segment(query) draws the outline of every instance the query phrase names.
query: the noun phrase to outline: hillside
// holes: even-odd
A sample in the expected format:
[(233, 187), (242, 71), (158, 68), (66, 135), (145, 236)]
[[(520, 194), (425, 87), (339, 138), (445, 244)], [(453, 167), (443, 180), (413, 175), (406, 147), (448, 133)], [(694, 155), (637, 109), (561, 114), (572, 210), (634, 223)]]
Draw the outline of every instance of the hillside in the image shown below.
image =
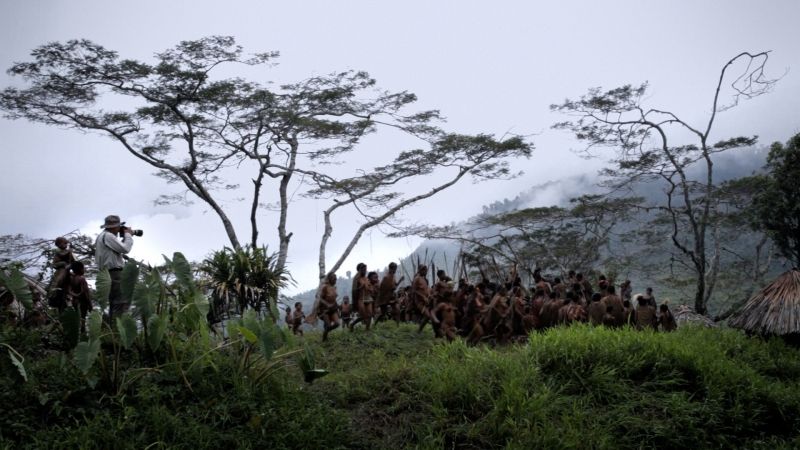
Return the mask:
[(181, 373), (168, 370), (146, 374), (131, 389), (110, 398), (86, 387), (72, 366), (59, 363), (60, 355), (41, 351), (40, 344), (22, 332), (0, 334), (0, 342), (10, 344), (24, 356), (29, 381), (17, 380), (7, 357), (0, 359), (0, 401), (4, 406), (0, 426), (0, 448), (364, 448), (552, 449), (563, 448), (609, 449), (628, 448), (796, 448), (800, 443), (800, 352), (778, 340), (764, 341), (735, 331), (686, 327), (671, 334), (574, 326), (531, 335), (529, 343), (499, 348), (468, 347), (459, 341), (449, 344), (433, 339), (430, 330), (419, 335), (413, 325), (380, 324), (372, 331), (336, 331), (325, 344), (314, 331), (299, 339), (313, 348), (317, 364), (331, 373), (309, 385), (302, 382), (298, 369), (291, 366), (265, 383), (254, 385), (235, 377), (237, 357), (220, 351), (202, 356), (213, 363)]

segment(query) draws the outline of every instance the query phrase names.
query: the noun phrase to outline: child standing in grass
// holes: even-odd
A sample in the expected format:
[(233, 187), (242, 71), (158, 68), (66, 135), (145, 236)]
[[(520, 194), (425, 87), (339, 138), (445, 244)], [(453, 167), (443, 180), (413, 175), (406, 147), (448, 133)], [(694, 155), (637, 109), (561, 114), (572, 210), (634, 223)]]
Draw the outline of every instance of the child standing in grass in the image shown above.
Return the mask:
[(658, 321), (662, 331), (669, 332), (673, 331), (677, 329), (677, 323), (666, 302), (660, 305), (660, 315)]
[(291, 308), (288, 306), (286, 306), (285, 311), (285, 323), (287, 324), (287, 328), (292, 328), (293, 326), (293, 320)]
[(81, 332), (85, 332), (85, 323), (88, 312), (92, 310), (91, 295), (90, 290), (87, 282), (85, 278), (85, 267), (83, 263), (79, 261), (75, 261), (70, 266), (71, 273), (69, 278), (67, 297), (71, 302), (72, 306), (79, 312), (81, 320)]
[(293, 334), (297, 335), (298, 334), (302, 336), (304, 331), (300, 328), (305, 317), (302, 306), (302, 302), (295, 302), (295, 309), (292, 315), (292, 330)]

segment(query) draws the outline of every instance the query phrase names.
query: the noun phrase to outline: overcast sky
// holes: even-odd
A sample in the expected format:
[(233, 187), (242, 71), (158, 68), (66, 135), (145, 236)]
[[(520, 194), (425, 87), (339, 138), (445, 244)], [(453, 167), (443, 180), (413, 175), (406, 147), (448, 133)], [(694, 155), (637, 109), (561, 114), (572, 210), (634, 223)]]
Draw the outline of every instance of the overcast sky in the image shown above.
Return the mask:
[[(785, 75), (771, 94), (744, 103), (719, 117), (714, 139), (735, 135), (759, 135), (761, 144), (786, 140), (800, 130), (800, 32), (795, 22), (800, 15), (800, 1), (588, 1), (308, 1), (286, 2), (260, 1), (19, 1), (0, 3), (0, 68), (7, 69), (13, 62), (28, 60), (30, 50), (44, 43), (83, 37), (119, 52), (122, 57), (152, 61), (152, 55), (185, 40), (211, 35), (233, 35), (247, 52), (281, 51), (280, 66), (253, 81), (292, 80), (349, 69), (367, 70), (384, 89), (416, 92), (420, 109), (437, 108), (447, 117), (446, 130), (462, 133), (532, 134), (537, 149), (531, 159), (516, 164), (526, 175), (512, 181), (462, 185), (405, 211), (402, 218), (412, 222), (449, 223), (479, 213), (481, 206), (544, 182), (596, 171), (600, 163), (580, 159), (571, 151), (581, 146), (564, 133), (549, 129), (553, 122), (564, 119), (549, 112), (549, 105), (581, 94), (593, 86), (613, 87), (627, 83), (651, 82), (650, 105), (675, 112), (688, 121), (699, 124), (707, 117), (720, 67), (740, 51), (772, 50), (767, 70), (774, 76)], [(0, 118), (0, 234), (19, 233), (50, 238), (77, 228), (95, 235), (105, 214), (118, 214), (134, 226), (146, 229), (144, 237), (135, 241), (133, 257), (157, 262), (159, 255), (180, 251), (197, 260), (229, 243), (218, 220), (204, 205), (156, 207), (152, 202), (160, 193), (176, 191), (108, 138)], [(290, 216), (289, 229), (295, 232), (290, 253), (290, 269), (303, 289), (314, 285), (323, 202), (305, 201)], [(378, 230), (364, 237), (341, 272), (352, 269), (359, 260), (380, 268), (415, 249), (417, 240), (388, 240)], [(372, 166), (399, 150), (371, 141), (348, 161), (352, 169)], [(356, 218), (339, 217), (328, 261), (340, 252)], [(246, 226), (248, 205), (231, 200), (226, 205), (234, 214), (234, 222)], [(278, 248), (269, 221), (275, 214), (265, 211), (262, 235), (272, 248)], [(0, 86), (20, 83), (3, 73)]]

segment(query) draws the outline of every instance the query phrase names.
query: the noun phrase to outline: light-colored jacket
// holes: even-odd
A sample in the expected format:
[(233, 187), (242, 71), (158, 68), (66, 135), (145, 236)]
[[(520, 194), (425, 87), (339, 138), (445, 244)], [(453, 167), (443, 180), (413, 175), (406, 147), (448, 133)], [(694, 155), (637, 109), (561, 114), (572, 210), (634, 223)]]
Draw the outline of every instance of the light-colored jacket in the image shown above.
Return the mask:
[(125, 265), (125, 261), (122, 255), (130, 252), (133, 244), (132, 236), (127, 232), (124, 233), (124, 238), (121, 242), (113, 233), (106, 231), (102, 231), (96, 240), (95, 258), (99, 269), (120, 269)]

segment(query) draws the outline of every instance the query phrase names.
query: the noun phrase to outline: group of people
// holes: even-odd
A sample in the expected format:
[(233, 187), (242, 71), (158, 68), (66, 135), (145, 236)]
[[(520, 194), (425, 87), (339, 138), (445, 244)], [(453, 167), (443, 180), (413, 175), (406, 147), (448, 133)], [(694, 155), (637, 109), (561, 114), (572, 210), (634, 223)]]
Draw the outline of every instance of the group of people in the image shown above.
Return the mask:
[(452, 340), (460, 335), (473, 345), (487, 338), (502, 343), (525, 338), (531, 331), (579, 322), (612, 327), (630, 326), (640, 329), (672, 331), (678, 328), (675, 319), (666, 303), (657, 305), (651, 288), (633, 298), (630, 280), (620, 283), (619, 292), (612, 281), (601, 274), (594, 285), (580, 273), (571, 270), (564, 281), (560, 277), (546, 278), (537, 271), (533, 273), (533, 286), (525, 289), (515, 267), (504, 281), (495, 282), (482, 275), (479, 283), (473, 284), (463, 277), (457, 284), (442, 270), (438, 270), (432, 284), (428, 279), (428, 266), (420, 265), (410, 285), (399, 288), (404, 278), (396, 279), (397, 265), (392, 262), (381, 281), (377, 272), (367, 272), (366, 264), (360, 263), (353, 279), (351, 295), (342, 297), (341, 305), (337, 300), (336, 274), (328, 274), (320, 290), (312, 321), (318, 318), (324, 322), (323, 341), (327, 339), (328, 334), (342, 324), (352, 331), (357, 324), (362, 323), (368, 331), (374, 321), (389, 320), (418, 323), (420, 332), (430, 323), (436, 336)]
[[(480, 281), (474, 284), (464, 277), (456, 283), (441, 269), (429, 283), (427, 265), (419, 266), (410, 284), (400, 287), (405, 277), (397, 278), (397, 264), (392, 262), (381, 280), (376, 271), (368, 272), (364, 262), (357, 265), (350, 295), (345, 295), (339, 304), (335, 273), (328, 274), (321, 286), (313, 312), (307, 318), (299, 301), (293, 309), (286, 307), (286, 322), (295, 334), (303, 335), (302, 324), (320, 319), (324, 322), (323, 340), (327, 339), (330, 332), (342, 325), (352, 330), (360, 323), (369, 331), (374, 321), (417, 322), (420, 332), (430, 323), (436, 336), (452, 340), (459, 335), (474, 344), (484, 339), (492, 339), (499, 343), (525, 338), (531, 331), (578, 322), (615, 327), (628, 325), (641, 329), (671, 331), (677, 328), (675, 319), (666, 303), (657, 305), (651, 289), (633, 299), (630, 280), (620, 283), (619, 292), (613, 282), (600, 274), (595, 286), (580, 273), (571, 270), (563, 281), (560, 277), (546, 278), (537, 271), (533, 273), (533, 285), (526, 290), (514, 266), (504, 281), (490, 281), (482, 272)], [(60, 311), (71, 305), (79, 312), (82, 324), (92, 307), (91, 292), (86, 281), (84, 264), (74, 258), (67, 239), (60, 237), (55, 240), (52, 263), (54, 274), (48, 292), (48, 304)], [(125, 256), (131, 249), (133, 242), (131, 230), (116, 215), (106, 217), (101, 234), (97, 237), (95, 258), (99, 269), (108, 269), (111, 280), (109, 317), (126, 312), (129, 306), (121, 297), (120, 280)]]
[(76, 260), (69, 246), (69, 241), (63, 237), (58, 237), (55, 241), (52, 264), (54, 273), (47, 291), (48, 304), (61, 312), (68, 306), (72, 306), (80, 314), (82, 327), (85, 326), (85, 319), (92, 307), (91, 291), (85, 277), (85, 266), (83, 262)]
[[(47, 305), (62, 313), (69, 305), (79, 312), (82, 328), (85, 327), (85, 319), (93, 307), (91, 291), (86, 279), (86, 267), (83, 261), (77, 261), (70, 247), (70, 241), (64, 237), (57, 237), (54, 242), (55, 246), (52, 250), (51, 266), (54, 272), (46, 291)], [(95, 242), (95, 260), (99, 270), (108, 270), (110, 278), (109, 307), (109, 319), (128, 311), (130, 305), (129, 301), (123, 298), (121, 292), (121, 280), (122, 270), (126, 262), (126, 254), (131, 251), (133, 243), (132, 235), (137, 232), (125, 226), (118, 215), (110, 215), (105, 218), (102, 230)], [(4, 321), (15, 323), (43, 324), (46, 320), (43, 307), (37, 299), (34, 303), (35, 311), (26, 311), (10, 294), (0, 292), (0, 312)]]

